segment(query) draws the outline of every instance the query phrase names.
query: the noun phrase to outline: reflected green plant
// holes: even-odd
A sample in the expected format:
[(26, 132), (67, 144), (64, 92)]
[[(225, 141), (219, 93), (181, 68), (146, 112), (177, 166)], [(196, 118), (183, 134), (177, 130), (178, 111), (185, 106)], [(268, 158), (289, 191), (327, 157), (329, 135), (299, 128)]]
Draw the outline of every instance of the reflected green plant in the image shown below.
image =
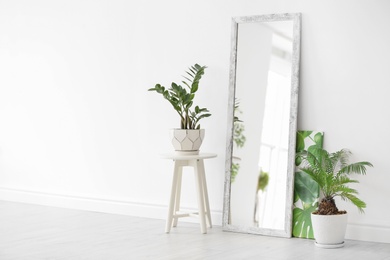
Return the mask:
[(261, 170), (258, 178), (258, 185), (257, 189), (263, 191), (264, 191), (267, 186), (269, 182), (269, 176), (268, 172), (265, 172)]
[[(233, 141), (237, 149), (238, 148), (242, 148), (244, 145), (246, 141), (246, 136), (242, 133), (246, 130), (245, 129), (243, 122), (239, 119), (238, 115), (243, 113), (242, 112), (239, 107), (239, 102), (236, 98), (234, 108), (233, 129)], [(232, 162), (231, 173), (231, 182), (233, 183), (237, 175), (240, 168), (240, 164), (237, 162)]]

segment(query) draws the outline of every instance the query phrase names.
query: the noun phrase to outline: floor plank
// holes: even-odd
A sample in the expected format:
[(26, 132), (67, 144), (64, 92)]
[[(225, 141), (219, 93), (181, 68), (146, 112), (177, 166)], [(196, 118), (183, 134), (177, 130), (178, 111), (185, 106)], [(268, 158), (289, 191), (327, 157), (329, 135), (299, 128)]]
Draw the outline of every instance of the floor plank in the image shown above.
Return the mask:
[(313, 259), (317, 260), (340, 259), (346, 260), (351, 259), (390, 260), (390, 244), (365, 242), (348, 240), (344, 248), (336, 249), (323, 249), (315, 247), (312, 240), (278, 238), (227, 232), (223, 232), (221, 227), (214, 227), (205, 234), (201, 234), (199, 225), (179, 222), (178, 227), (172, 229), (170, 235), (164, 232), (165, 223), (163, 220), (149, 219), (110, 214), (67, 209), (19, 203), (0, 201), (0, 260), (92, 260), (159, 259), (163, 260), (182, 259), (256, 259), (279, 260)]

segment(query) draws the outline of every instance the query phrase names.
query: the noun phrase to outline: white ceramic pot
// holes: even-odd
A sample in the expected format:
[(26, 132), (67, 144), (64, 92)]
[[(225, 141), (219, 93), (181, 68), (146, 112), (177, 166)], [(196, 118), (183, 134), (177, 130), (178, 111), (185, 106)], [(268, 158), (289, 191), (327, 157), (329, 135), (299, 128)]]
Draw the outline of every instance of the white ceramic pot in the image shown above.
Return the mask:
[(170, 133), (170, 137), (173, 145), (176, 152), (179, 152), (195, 154), (199, 153), (199, 150), (204, 138), (205, 134), (205, 130), (203, 129), (171, 129)]
[(335, 248), (344, 246), (344, 240), (347, 224), (348, 214), (332, 215), (323, 215), (311, 214), (311, 217), (314, 235), (317, 246), (325, 248)]

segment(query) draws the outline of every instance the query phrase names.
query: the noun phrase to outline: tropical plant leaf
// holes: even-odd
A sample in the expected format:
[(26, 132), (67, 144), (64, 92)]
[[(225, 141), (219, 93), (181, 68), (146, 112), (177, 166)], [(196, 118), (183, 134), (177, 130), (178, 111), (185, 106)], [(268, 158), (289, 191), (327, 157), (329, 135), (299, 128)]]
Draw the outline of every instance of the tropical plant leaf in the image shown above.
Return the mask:
[(295, 165), (298, 166), (301, 164), (303, 159), (301, 158), (303, 157), (297, 156), (296, 155), (295, 161)]
[(297, 131), (296, 146), (296, 152), (299, 152), (304, 151), (305, 147), (305, 139), (314, 131)]
[(310, 136), (313, 132), (314, 131), (298, 131), (298, 134), (304, 138), (302, 139), (305, 139)]
[[(315, 210), (318, 206), (319, 188), (318, 184), (306, 173), (300, 170), (302, 167), (307, 166), (307, 162), (304, 161), (309, 151), (318, 147), (322, 148), (323, 142), (323, 132), (303, 131), (297, 131), (297, 142), (295, 164), (297, 167), (297, 171), (295, 176), (294, 193), (294, 198), (293, 225), (293, 236), (305, 238), (313, 238), (313, 231), (311, 221), (311, 212)], [(311, 173), (314, 177), (318, 169), (311, 169)]]
[(312, 226), (311, 217), (311, 213), (316, 210), (317, 206), (317, 203), (316, 203), (312, 205), (310, 204), (304, 204), (303, 209), (299, 208), (294, 208), (293, 211), (293, 236), (296, 237), (309, 238), (313, 239), (314, 237)]
[(314, 137), (314, 141), (316, 146), (322, 148), (323, 146), (323, 133), (319, 132), (315, 134)]
[(301, 135), (297, 134), (296, 143), (296, 151), (297, 153), (303, 151), (305, 147), (304, 139)]
[(295, 191), (294, 193), (294, 197), (293, 202), (294, 204), (299, 201), (300, 198), (299, 197), (297, 193)]
[(312, 204), (313, 203), (318, 199), (319, 195), (319, 187), (317, 183), (307, 174), (303, 172), (296, 172), (295, 175), (295, 179), (294, 188), (295, 192), (304, 203)]

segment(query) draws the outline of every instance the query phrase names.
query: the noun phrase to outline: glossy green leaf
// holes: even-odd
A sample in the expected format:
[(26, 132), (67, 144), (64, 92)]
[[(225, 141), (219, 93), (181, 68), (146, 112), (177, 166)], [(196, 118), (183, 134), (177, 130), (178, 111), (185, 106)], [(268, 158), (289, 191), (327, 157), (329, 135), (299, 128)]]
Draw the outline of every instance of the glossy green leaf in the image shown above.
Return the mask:
[(296, 172), (295, 176), (294, 185), (294, 190), (295, 192), (303, 202), (311, 204), (315, 202), (319, 196), (319, 187), (317, 183), (307, 174), (303, 172)]
[(317, 146), (322, 148), (323, 146), (323, 134), (321, 132), (317, 132), (319, 133), (316, 133), (314, 137), (314, 141)]
[(313, 133), (313, 131), (309, 131), (305, 130), (307, 131), (298, 131), (301, 136), (303, 136), (304, 139), (309, 136)]
[(297, 193), (295, 191), (294, 193), (294, 200), (293, 201), (295, 205), (296, 201), (297, 203), (299, 199), (300, 199)]
[(305, 147), (304, 139), (302, 135), (299, 134), (299, 132), (297, 133), (296, 142), (296, 151), (297, 153), (303, 151)]
[(295, 165), (298, 166), (300, 165), (302, 161), (302, 157), (298, 156), (296, 156), (295, 161)]
[(313, 205), (307, 204), (304, 205), (303, 209), (299, 208), (294, 208), (293, 213), (293, 237), (309, 238), (313, 239), (314, 237), (311, 219), (311, 213), (316, 210), (317, 206), (317, 202)]

